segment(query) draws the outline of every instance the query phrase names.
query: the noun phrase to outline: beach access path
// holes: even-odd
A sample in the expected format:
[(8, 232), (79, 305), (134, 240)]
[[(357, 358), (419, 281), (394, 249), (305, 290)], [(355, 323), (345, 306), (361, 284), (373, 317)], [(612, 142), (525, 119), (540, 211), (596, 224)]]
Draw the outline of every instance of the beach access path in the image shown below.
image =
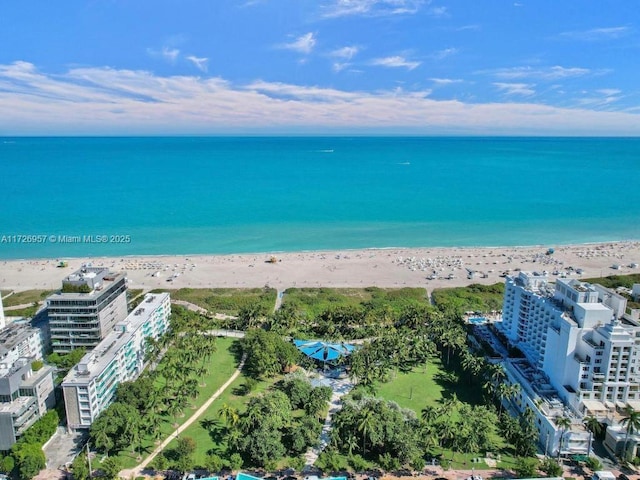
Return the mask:
[(238, 378), (245, 363), (246, 355), (244, 355), (232, 376), (217, 390), (211, 396), (195, 413), (163, 441), (137, 466), (130, 469), (122, 470), (119, 474), (120, 477), (125, 479), (139, 477), (143, 471), (155, 458), (162, 451), (185, 430), (203, 415), (217, 398)]

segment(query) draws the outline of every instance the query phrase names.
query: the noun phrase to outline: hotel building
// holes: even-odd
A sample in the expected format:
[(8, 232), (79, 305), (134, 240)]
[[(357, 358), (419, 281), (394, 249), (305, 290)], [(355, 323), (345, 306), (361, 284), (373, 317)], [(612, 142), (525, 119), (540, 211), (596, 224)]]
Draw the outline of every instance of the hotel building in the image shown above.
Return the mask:
[(114, 325), (127, 317), (126, 280), (123, 273), (112, 273), (106, 268), (85, 267), (71, 274), (63, 280), (62, 292), (48, 296), (47, 303), (48, 333), (50, 337), (52, 351), (59, 353), (66, 353), (76, 348), (93, 348), (113, 330)]
[(528, 404), (536, 412), (541, 445), (551, 452), (560, 447), (559, 430), (553, 421), (559, 417), (568, 417), (573, 423), (563, 440), (563, 453), (587, 453), (588, 434), (582, 427), (582, 419), (589, 414), (615, 429), (626, 406), (640, 410), (640, 324), (626, 313), (626, 299), (614, 291), (574, 279), (557, 278), (554, 289), (549, 285), (546, 275), (521, 271), (517, 277), (507, 277), (502, 321), (496, 324), (497, 329), (505, 335), (510, 345), (521, 350), (526, 360), (507, 360), (503, 363), (510, 381), (517, 381), (522, 387), (521, 397), (513, 403), (521, 409)]
[(143, 371), (146, 339), (151, 337), (157, 340), (169, 327), (170, 301), (168, 292), (160, 294), (147, 294), (141, 304), (123, 321), (116, 324), (111, 332), (69, 372), (62, 384), (68, 425), (68, 429), (78, 429), (89, 428), (98, 415), (112, 403), (117, 386), (122, 382), (134, 380)]

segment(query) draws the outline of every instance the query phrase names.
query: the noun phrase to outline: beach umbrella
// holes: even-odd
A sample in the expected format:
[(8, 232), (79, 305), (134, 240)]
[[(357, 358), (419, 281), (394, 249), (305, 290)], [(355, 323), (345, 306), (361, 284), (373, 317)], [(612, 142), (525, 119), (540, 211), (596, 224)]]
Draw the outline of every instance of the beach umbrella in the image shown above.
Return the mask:
[(343, 356), (347, 356), (353, 351), (355, 347), (351, 345), (342, 343), (334, 343), (319, 341), (312, 341), (294, 340), (294, 343), (299, 350), (308, 357), (324, 362), (333, 361)]

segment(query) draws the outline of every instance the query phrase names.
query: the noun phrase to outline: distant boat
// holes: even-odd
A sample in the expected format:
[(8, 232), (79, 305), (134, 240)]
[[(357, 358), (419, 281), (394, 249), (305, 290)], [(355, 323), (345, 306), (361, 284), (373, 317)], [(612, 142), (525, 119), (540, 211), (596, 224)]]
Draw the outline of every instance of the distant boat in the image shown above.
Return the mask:
[(399, 163), (397, 164), (399, 165), (410, 165), (410, 162), (401, 162)]

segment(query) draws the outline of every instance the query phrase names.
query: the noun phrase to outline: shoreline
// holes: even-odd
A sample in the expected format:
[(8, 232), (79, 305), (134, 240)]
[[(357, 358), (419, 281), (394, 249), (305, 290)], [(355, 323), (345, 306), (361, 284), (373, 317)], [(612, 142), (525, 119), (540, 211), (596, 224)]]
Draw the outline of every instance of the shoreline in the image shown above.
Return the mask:
[(47, 261), (54, 260), (59, 261), (63, 260), (68, 261), (92, 258), (106, 259), (115, 258), (149, 258), (182, 257), (215, 257), (261, 255), (309, 254), (316, 253), (371, 251), (402, 250), (477, 250), (493, 249), (497, 250), (512, 249), (529, 249), (538, 248), (543, 249), (569, 247), (580, 247), (614, 245), (640, 244), (640, 239), (627, 239), (623, 240), (594, 241), (578, 243), (560, 243), (556, 242), (521, 245), (494, 245), (486, 246), (482, 245), (428, 246), (398, 246), (376, 247), (335, 248), (319, 249), (281, 250), (218, 253), (171, 253), (153, 254), (89, 255), (46, 257), (12, 258), (0, 258), (0, 262), (4, 263), (11, 262)]
[[(224, 255), (143, 255), (47, 258), (43, 259), (0, 260), (0, 289), (20, 291), (30, 289), (59, 289), (63, 278), (85, 264), (109, 267), (112, 271), (126, 271), (130, 288), (154, 289), (201, 288), (252, 288), (269, 286), (281, 290), (292, 287), (332, 287), (339, 288), (376, 286), (385, 288), (422, 287), (430, 291), (436, 288), (465, 286), (473, 283), (492, 284), (504, 281), (504, 272), (514, 273), (518, 270), (547, 271), (551, 280), (562, 275), (568, 278), (590, 278), (617, 274), (640, 273), (640, 269), (629, 267), (640, 263), (640, 241), (633, 240), (576, 244), (486, 247), (397, 247), (228, 254)], [(67, 261), (68, 267), (60, 269), (57, 265), (60, 260)], [(267, 261), (272, 257), (276, 258), (275, 264)], [(554, 254), (548, 254), (549, 247), (554, 249)]]

